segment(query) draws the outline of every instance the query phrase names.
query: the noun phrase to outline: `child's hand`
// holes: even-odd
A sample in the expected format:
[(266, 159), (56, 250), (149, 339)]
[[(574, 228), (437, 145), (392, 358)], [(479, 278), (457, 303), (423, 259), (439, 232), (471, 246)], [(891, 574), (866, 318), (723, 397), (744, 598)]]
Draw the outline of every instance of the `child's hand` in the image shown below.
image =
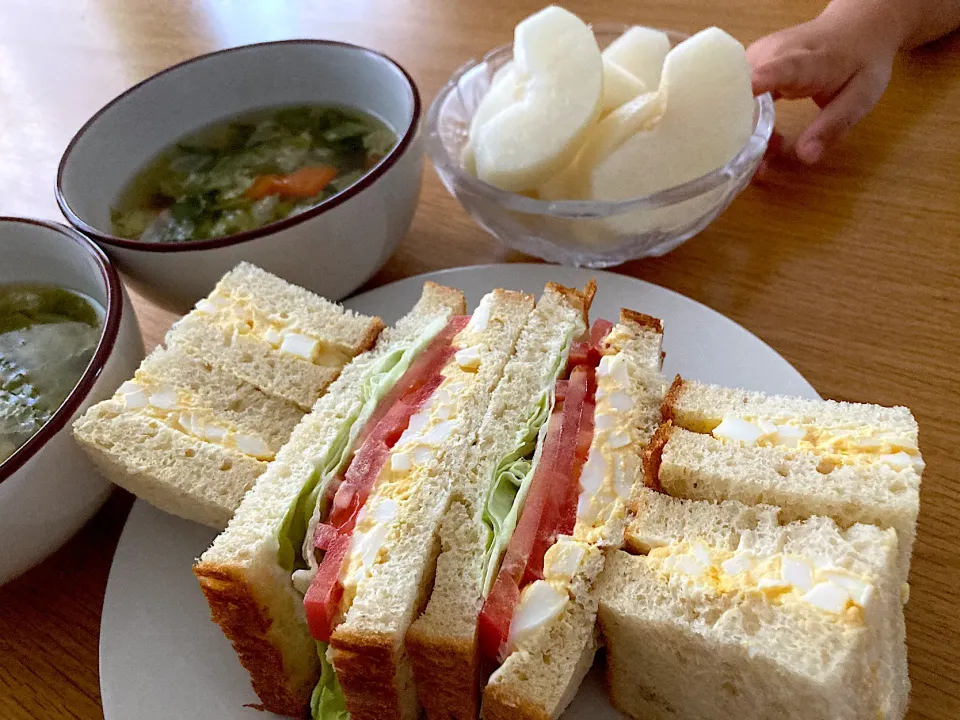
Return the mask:
[(771, 92), (775, 98), (811, 98), (822, 110), (792, 145), (777, 136), (771, 144), (771, 150), (792, 151), (803, 162), (812, 164), (820, 160), (826, 148), (842, 139), (878, 102), (889, 82), (894, 57), (900, 44), (895, 19), (877, 10), (877, 6), (868, 1), (856, 0), (856, 3), (834, 3), (815, 20), (762, 37), (748, 48), (747, 55), (754, 68), (753, 83), (755, 94)]

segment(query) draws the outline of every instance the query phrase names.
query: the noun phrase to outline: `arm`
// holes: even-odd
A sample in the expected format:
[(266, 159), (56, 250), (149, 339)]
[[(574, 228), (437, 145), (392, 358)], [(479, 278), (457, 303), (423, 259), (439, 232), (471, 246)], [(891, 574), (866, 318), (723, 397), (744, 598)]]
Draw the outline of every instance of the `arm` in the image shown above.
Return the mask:
[(894, 57), (899, 50), (911, 48), (940, 36), (960, 26), (960, 2), (956, 0), (833, 0), (816, 19), (762, 38), (748, 48), (748, 56), (754, 67), (753, 81), (755, 93), (772, 92), (775, 97), (813, 99), (822, 110), (796, 141), (792, 151), (805, 163), (815, 163), (821, 158), (826, 147), (841, 140), (878, 102), (890, 79)]

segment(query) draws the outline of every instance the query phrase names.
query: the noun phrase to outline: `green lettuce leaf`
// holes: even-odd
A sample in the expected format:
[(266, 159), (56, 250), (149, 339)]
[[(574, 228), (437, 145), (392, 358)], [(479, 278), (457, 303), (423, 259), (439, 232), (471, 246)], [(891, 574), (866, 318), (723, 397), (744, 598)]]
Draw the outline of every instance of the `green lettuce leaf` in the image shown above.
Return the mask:
[(376, 409), (380, 401), (394, 386), (415, 360), (448, 323), (444, 317), (438, 317), (409, 345), (397, 348), (368, 369), (360, 384), (361, 406), (345, 420), (323, 460), (319, 463), (284, 516), (278, 535), (278, 564), (288, 572), (308, 567), (301, 553), (308, 526), (331, 481), (348, 465), (352, 457), (357, 436)]
[(313, 692), (311, 699), (311, 720), (350, 720), (350, 715), (346, 708), (345, 700), (334, 669), (326, 657), (327, 643), (317, 642), (317, 648), (321, 663), (321, 676)]
[(573, 337), (569, 334), (556, 360), (548, 387), (542, 393), (517, 437), (516, 448), (498, 463), (487, 499), (483, 517), (487, 533), (482, 585), (484, 598), (488, 593), (495, 579), (504, 554), (513, 535), (540, 457), (543, 438), (546, 432), (546, 422), (550, 416), (555, 402), (555, 383), (565, 365)]

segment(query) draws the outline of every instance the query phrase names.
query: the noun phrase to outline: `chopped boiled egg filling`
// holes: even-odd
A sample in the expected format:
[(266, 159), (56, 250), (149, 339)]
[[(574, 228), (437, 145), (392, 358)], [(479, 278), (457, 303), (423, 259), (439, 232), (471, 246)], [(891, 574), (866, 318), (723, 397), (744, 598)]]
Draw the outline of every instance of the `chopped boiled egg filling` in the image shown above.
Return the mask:
[[(466, 346), (472, 353), (470, 362), (462, 364), (464, 349), (459, 350), (441, 372), (444, 379), (416, 413), (411, 416), (407, 426), (393, 447), (376, 480), (376, 501), (381, 505), (388, 502), (394, 510), (414, 495), (423, 482), (437, 471), (444, 445), (459, 428), (458, 403), (467, 393), (469, 387), (477, 378), (476, 368), (480, 366), (482, 345)], [(379, 557), (378, 553), (393, 540), (391, 533), (392, 520), (377, 520), (374, 512), (364, 516), (366, 509), (365, 505), (358, 520), (342, 582), (344, 589), (344, 604), (348, 607), (360, 581), (370, 574)], [(469, 339), (471, 329), (469, 326), (456, 337), (457, 347), (462, 339)], [(355, 540), (359, 534), (363, 540)]]
[(163, 383), (153, 383), (140, 376), (135, 381), (124, 382), (118, 389), (114, 397), (123, 403), (125, 409), (139, 412), (162, 422), (173, 429), (198, 439), (232, 449), (260, 460), (272, 460), (276, 452), (258, 435), (244, 432), (228, 424), (208, 409), (197, 406), (195, 399), (188, 390)]
[(511, 621), (508, 643), (511, 651), (531, 638), (540, 630), (560, 616), (572, 594), (572, 584), (587, 556), (598, 551), (587, 544), (563, 535), (545, 552), (543, 568), (543, 579), (528, 584), (522, 591)]
[(298, 357), (317, 365), (328, 367), (342, 367), (350, 360), (351, 354), (346, 350), (313, 337), (290, 324), (282, 314), (267, 313), (257, 308), (247, 299), (234, 297), (222, 290), (217, 290), (214, 294), (199, 301), (195, 306), (195, 312), (212, 317), (213, 321), (233, 343), (239, 335), (248, 335), (258, 338), (283, 354)]
[(924, 465), (915, 437), (901, 436), (866, 426), (859, 426), (826, 428), (808, 423), (799, 423), (793, 419), (779, 419), (773, 420), (727, 415), (712, 429), (702, 428), (714, 437), (726, 442), (736, 442), (748, 446), (768, 447), (773, 446), (806, 451), (827, 457), (842, 465), (865, 461), (887, 464), (897, 471), (913, 467), (921, 471)]
[(594, 543), (604, 540), (603, 527), (612, 520), (625, 517), (636, 471), (636, 461), (633, 414), (634, 403), (630, 395), (631, 363), (622, 352), (603, 356), (599, 363), (596, 374), (597, 387), (593, 437), (587, 460), (581, 472), (575, 536), (579, 539)]
[(683, 541), (651, 549), (646, 557), (650, 567), (671, 583), (677, 583), (711, 596), (749, 595), (761, 597), (771, 604), (779, 605), (796, 602), (837, 616), (839, 620), (859, 622), (877, 590), (873, 580), (833, 565), (823, 558), (806, 556), (779, 551), (763, 552), (750, 542), (752, 532), (742, 534), (740, 545), (734, 552), (712, 547), (698, 539)]

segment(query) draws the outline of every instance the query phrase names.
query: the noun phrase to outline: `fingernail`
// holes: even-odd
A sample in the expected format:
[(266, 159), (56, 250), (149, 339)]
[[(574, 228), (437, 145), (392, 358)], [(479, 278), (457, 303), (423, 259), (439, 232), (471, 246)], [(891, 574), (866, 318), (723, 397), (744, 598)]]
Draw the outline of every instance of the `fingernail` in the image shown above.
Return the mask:
[(824, 149), (822, 143), (816, 140), (811, 140), (800, 145), (797, 150), (797, 154), (804, 163), (809, 164), (815, 164), (821, 159)]

